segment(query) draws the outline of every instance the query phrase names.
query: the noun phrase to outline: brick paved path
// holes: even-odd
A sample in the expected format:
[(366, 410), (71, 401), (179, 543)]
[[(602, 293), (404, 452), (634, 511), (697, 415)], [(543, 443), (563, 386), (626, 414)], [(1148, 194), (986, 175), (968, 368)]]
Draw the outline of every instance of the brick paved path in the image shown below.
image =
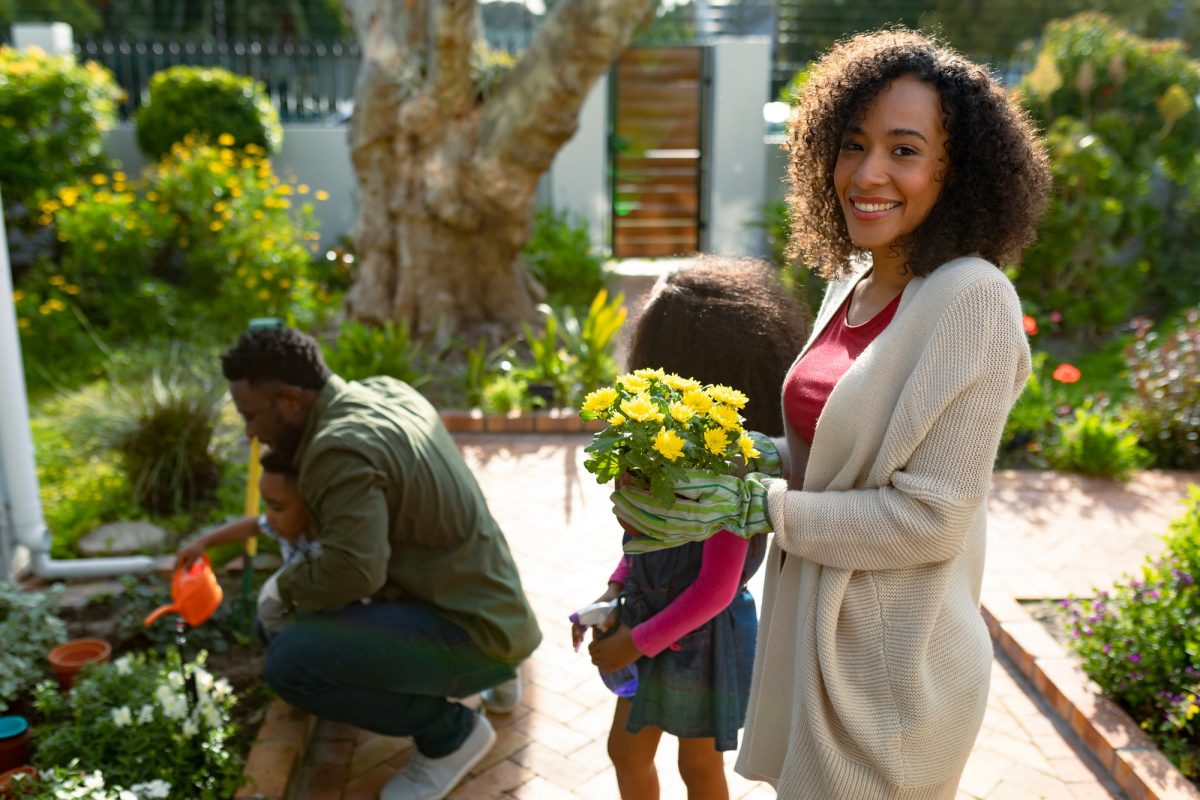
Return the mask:
[[(450, 797), (460, 800), (515, 798), (522, 800), (617, 800), (616, 783), (604, 746), (614, 704), (584, 654), (570, 650), (567, 614), (600, 594), (619, 554), (617, 531), (612, 521), (606, 492), (581, 467), (587, 436), (476, 436), (459, 440), (509, 540), (546, 640), (524, 667), (526, 698), (515, 714), (490, 718), (500, 734), (496, 748)], [(1048, 572), (1059, 572), (1063, 587), (1087, 587), (1107, 570), (1115, 578), (1153, 548), (1161, 524), (1141, 539), (1113, 529), (1162, 516), (1176, 516), (1175, 505), (1162, 501), (1163, 492), (1182, 494), (1182, 483), (1151, 477), (1113, 495), (1115, 485), (1092, 486), (1068, 478), (1029, 488), (1030, 476), (999, 474), (991, 508), (994, 517), (988, 580), (1016, 581), (1023, 565), (1031, 587)], [(1071, 735), (1044, 714), (1040, 698), (1000, 661), (996, 661), (985, 722), (962, 780), (959, 797), (998, 800), (1030, 798), (1122, 798), (1114, 785), (1096, 772)], [(411, 740), (376, 736), (324, 721), (309, 752), (299, 797), (305, 800), (375, 800), (380, 786), (411, 757)], [(673, 738), (664, 737), (658, 760), (663, 800), (682, 800), (687, 796), (674, 765)], [(743, 779), (728, 769), (733, 798), (774, 798), (770, 787)], [(1090, 531), (1090, 543), (1104, 539), (1108, 562), (1094, 554), (1082, 560), (1076, 536)], [(1101, 499), (1087, 499), (1085, 488)]]

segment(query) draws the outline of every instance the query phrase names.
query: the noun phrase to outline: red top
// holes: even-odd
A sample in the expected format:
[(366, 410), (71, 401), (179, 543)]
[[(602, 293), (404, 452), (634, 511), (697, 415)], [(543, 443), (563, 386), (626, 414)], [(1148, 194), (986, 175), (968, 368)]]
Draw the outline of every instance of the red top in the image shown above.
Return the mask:
[(791, 369), (784, 383), (783, 406), (787, 421), (798, 435), (811, 445), (818, 419), (835, 385), (863, 351), (888, 325), (894, 317), (902, 293), (898, 293), (889, 303), (867, 322), (854, 327), (846, 322), (852, 291), (841, 307), (805, 354)]

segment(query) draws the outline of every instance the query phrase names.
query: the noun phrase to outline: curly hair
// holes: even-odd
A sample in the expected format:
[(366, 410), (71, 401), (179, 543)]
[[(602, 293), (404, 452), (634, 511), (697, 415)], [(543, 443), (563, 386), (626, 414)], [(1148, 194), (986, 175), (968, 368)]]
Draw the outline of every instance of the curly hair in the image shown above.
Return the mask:
[(294, 482), (298, 477), (298, 471), (290, 459), (281, 452), (273, 449), (268, 449), (260, 456), (260, 462), (265, 473), (279, 474), (290, 482)]
[(787, 256), (797, 258), (828, 280), (846, 276), (851, 270), (851, 257), (863, 251), (852, 243), (834, 184), (834, 170), (845, 130), (894, 80), (908, 75), (938, 90), (947, 138), (948, 166), (939, 198), (927, 217), (902, 242), (907, 267), (915, 275), (926, 275), (952, 258), (975, 253), (1000, 266), (1014, 262), (1035, 237), (1038, 223), (1047, 203), (1051, 180), (1046, 150), (1028, 115), (987, 70), (926, 35), (901, 28), (856, 35), (835, 45), (812, 67), (793, 114), (788, 137), (791, 231)]
[(242, 334), (235, 346), (221, 356), (222, 370), (225, 378), (230, 382), (244, 380), (254, 385), (275, 381), (304, 389), (322, 389), (332, 373), (325, 363), (319, 345), (315, 339), (297, 330), (284, 327), (273, 327), (253, 330)]
[(782, 289), (772, 268), (760, 261), (707, 256), (692, 266), (670, 274), (655, 287), (635, 326), (628, 358), (629, 369), (660, 368), (707, 383), (730, 385), (746, 393), (751, 398), (744, 412), (749, 428), (773, 436), (782, 435), (784, 429), (779, 395), (788, 369), (806, 339), (808, 322), (804, 308)]

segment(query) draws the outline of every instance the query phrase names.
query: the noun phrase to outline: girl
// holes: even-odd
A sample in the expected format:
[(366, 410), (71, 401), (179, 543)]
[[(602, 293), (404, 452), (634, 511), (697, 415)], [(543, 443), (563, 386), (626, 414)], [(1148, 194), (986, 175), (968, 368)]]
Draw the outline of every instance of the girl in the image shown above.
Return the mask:
[[(755, 604), (745, 585), (762, 561), (766, 543), (759, 537), (749, 541), (724, 532), (707, 541), (662, 551), (624, 557), (601, 599), (624, 598), (616, 630), (589, 645), (592, 661), (605, 673), (637, 661), (638, 691), (631, 699), (619, 698), (608, 743), (623, 800), (653, 800), (660, 795), (653, 759), (663, 731), (679, 737), (679, 769), (691, 800), (726, 800), (728, 794), (722, 751), (734, 749), (746, 708), (757, 625)], [(791, 358), (806, 334), (805, 316), (798, 305), (778, 288), (771, 268), (756, 262), (710, 259), (666, 277), (653, 289), (630, 344), (629, 369), (658, 368), (703, 382), (733, 386), (751, 397), (746, 409), (747, 427), (775, 436), (782, 434), (782, 416), (776, 397)]]

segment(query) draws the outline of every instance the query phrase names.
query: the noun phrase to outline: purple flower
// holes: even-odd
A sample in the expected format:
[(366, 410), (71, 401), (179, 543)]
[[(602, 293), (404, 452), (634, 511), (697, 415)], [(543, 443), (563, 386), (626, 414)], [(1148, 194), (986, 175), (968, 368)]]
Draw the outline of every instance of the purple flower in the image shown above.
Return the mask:
[(1140, 663), (1142, 660), (1142, 656), (1139, 652), (1134, 652), (1129, 654), (1128, 659), (1131, 663)]
[(1102, 648), (1102, 652), (1107, 655), (1111, 653), (1113, 647), (1109, 644), (1105, 644)]
[(1073, 602), (1069, 599), (1062, 599), (1060, 602), (1060, 606), (1065, 609), (1070, 608)]

